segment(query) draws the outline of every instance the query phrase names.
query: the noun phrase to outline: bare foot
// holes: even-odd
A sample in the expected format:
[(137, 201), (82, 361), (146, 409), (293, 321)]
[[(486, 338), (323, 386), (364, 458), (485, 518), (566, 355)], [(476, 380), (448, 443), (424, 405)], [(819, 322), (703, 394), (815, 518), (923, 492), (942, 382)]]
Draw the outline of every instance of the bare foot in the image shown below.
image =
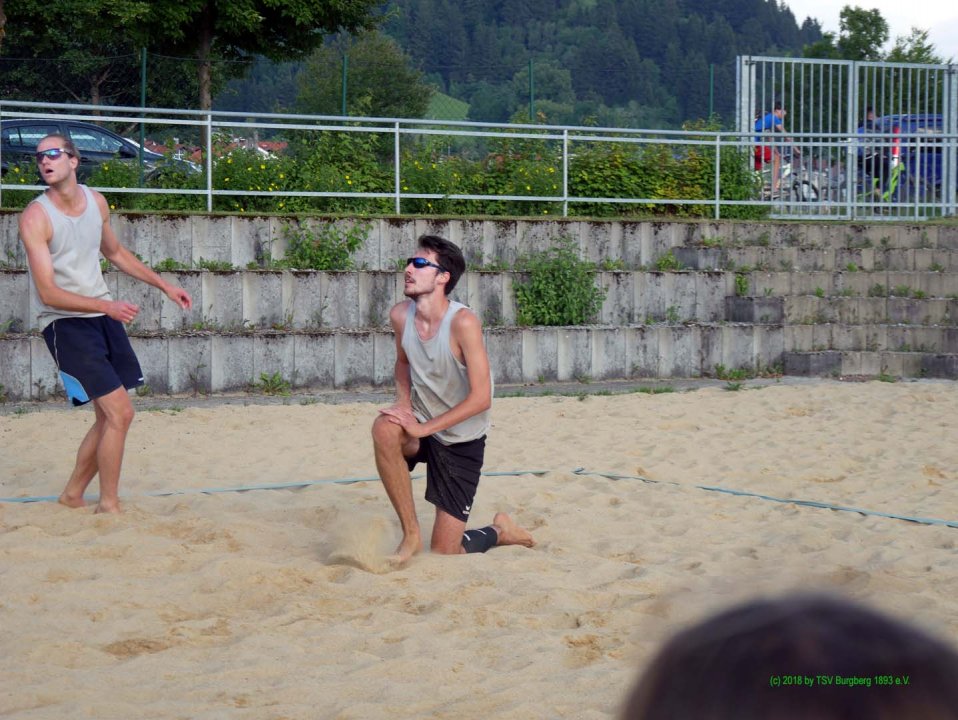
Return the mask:
[(58, 498), (58, 503), (70, 508), (82, 508), (87, 506), (82, 496), (78, 498), (69, 496), (65, 493), (62, 493)]
[(97, 514), (109, 513), (116, 514), (122, 513), (118, 502), (112, 503), (105, 503), (101, 501), (97, 506), (94, 512)]
[(509, 515), (503, 512), (499, 512), (494, 516), (493, 523), (497, 530), (498, 534), (498, 540), (497, 545), (521, 545), (527, 547), (533, 547), (535, 542), (531, 534), (513, 521)]
[(395, 553), (387, 558), (389, 563), (395, 566), (403, 565), (422, 550), (422, 545), (421, 537), (417, 535), (405, 536), (397, 548)]

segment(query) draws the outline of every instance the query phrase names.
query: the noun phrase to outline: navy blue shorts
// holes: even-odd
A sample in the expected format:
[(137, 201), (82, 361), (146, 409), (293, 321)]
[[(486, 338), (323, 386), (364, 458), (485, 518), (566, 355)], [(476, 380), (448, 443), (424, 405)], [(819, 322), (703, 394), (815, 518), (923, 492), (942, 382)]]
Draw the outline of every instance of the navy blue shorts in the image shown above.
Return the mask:
[(449, 445), (444, 445), (431, 435), (420, 439), (418, 454), (406, 459), (410, 472), (419, 461), (427, 464), (427, 485), (425, 499), (461, 521), (467, 522), (477, 489), (484, 458), (485, 436), (471, 441)]
[(49, 324), (43, 331), (43, 336), (58, 368), (67, 396), (75, 407), (108, 394), (121, 387), (132, 389), (144, 383), (141, 369), (122, 323), (105, 316), (61, 318)]

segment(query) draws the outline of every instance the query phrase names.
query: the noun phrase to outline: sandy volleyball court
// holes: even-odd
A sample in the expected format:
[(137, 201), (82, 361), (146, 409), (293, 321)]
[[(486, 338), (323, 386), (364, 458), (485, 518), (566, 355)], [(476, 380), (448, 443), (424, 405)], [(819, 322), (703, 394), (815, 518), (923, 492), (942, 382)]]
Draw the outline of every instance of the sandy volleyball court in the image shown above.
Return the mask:
[[(483, 478), (471, 525), (485, 524), (501, 508), (535, 533), (537, 548), (505, 547), (481, 556), (450, 558), (421, 555), (405, 568), (391, 569), (383, 560), (398, 541), (398, 525), (379, 482), (318, 482), (375, 475), (368, 432), (378, 404), (202, 405), (176, 410), (140, 410), (129, 437), (122, 486), (126, 513), (115, 518), (68, 510), (51, 502), (0, 504), (0, 716), (14, 718), (247, 718), (254, 720), (333, 718), (612, 718), (639, 670), (665, 637), (703, 614), (753, 594), (819, 588), (863, 600), (953, 640), (958, 636), (958, 528), (791, 504), (701, 489), (705, 486), (958, 522), (958, 388), (955, 382), (845, 383), (818, 381), (730, 392), (720, 387), (671, 394), (497, 399), (485, 470), (504, 474)], [(89, 411), (61, 409), (0, 416), (0, 497), (46, 496), (59, 493), (90, 417)], [(308, 482), (304, 487), (201, 494), (194, 490)], [(421, 499), (425, 481), (414, 481), (427, 534), (433, 512)]]

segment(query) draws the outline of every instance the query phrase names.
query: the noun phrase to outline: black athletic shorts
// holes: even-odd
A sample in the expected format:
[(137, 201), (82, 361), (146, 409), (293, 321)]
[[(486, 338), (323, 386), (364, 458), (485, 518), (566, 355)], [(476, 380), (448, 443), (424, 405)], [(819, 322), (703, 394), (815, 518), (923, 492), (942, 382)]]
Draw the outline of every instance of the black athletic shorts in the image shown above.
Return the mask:
[(444, 445), (431, 435), (420, 439), (419, 449), (416, 455), (406, 459), (410, 472), (419, 461), (427, 464), (427, 485), (425, 499), (461, 521), (467, 522), (477, 489), (484, 458), (485, 436), (471, 441), (449, 445)]
[(67, 396), (75, 407), (108, 394), (120, 387), (131, 389), (143, 384), (142, 371), (124, 328), (120, 322), (105, 316), (61, 318), (49, 324), (43, 331), (44, 338), (58, 368)]

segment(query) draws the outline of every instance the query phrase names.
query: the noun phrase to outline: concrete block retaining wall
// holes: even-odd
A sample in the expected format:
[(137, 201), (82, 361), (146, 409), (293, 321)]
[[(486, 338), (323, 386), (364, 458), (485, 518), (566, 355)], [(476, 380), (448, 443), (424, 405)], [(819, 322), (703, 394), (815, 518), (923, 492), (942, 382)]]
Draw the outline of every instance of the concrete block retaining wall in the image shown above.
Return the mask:
[[(958, 251), (958, 225), (896, 225), (805, 224), (773, 222), (696, 221), (676, 222), (560, 220), (376, 218), (366, 220), (313, 218), (298, 221), (287, 217), (115, 214), (111, 222), (119, 239), (150, 266), (167, 259), (194, 266), (202, 259), (230, 263), (239, 269), (265, 257), (280, 260), (288, 247), (284, 227), (297, 222), (316, 227), (332, 223), (343, 228), (360, 226), (365, 240), (354, 256), (358, 269), (395, 271), (397, 259), (407, 257), (419, 235), (434, 232), (459, 244), (471, 266), (510, 267), (519, 255), (551, 247), (559, 237), (570, 237), (586, 258), (598, 262), (614, 262), (627, 269), (650, 267), (667, 252), (694, 247), (707, 252), (687, 256), (687, 266), (696, 269), (728, 269), (727, 259), (740, 266), (792, 269), (807, 257), (812, 267), (798, 269), (843, 269), (850, 261), (867, 270), (889, 262), (890, 252), (895, 252), (895, 269), (923, 269), (926, 264), (955, 262), (949, 255)], [(0, 263), (24, 268), (25, 260), (17, 235), (17, 213), (0, 212)], [(771, 267), (784, 261), (794, 263), (787, 268)]]
[[(265, 375), (277, 374), (295, 387), (338, 387), (391, 384), (395, 345), (386, 324), (389, 306), (403, 297), (397, 259), (410, 255), (418, 235), (431, 232), (449, 238), (463, 247), (470, 267), (453, 296), (474, 308), (483, 320), (494, 373), (499, 383), (554, 380), (700, 376), (724, 368), (765, 368), (785, 363), (786, 372), (958, 376), (958, 227), (946, 225), (808, 225), (778, 223), (376, 219), (360, 221), (313, 218), (304, 224), (362, 225), (365, 241), (353, 257), (360, 271), (336, 273), (301, 271), (187, 271), (170, 274), (195, 297), (194, 309), (186, 314), (155, 290), (118, 273), (107, 273), (114, 295), (140, 304), (141, 312), (130, 332), (150, 386), (157, 392), (216, 392), (244, 389)], [(284, 257), (288, 219), (267, 217), (182, 217), (117, 215), (113, 224), (121, 240), (150, 265), (169, 259), (191, 266), (210, 259), (238, 267)], [(561, 235), (572, 239), (584, 256), (612, 269), (598, 273), (596, 283), (606, 291), (597, 326), (566, 328), (515, 328), (514, 286), (522, 276), (505, 271), (520, 255), (551, 247)], [(33, 326), (25, 264), (14, 214), (0, 212), (0, 385), (9, 399), (41, 398), (57, 387), (56, 371), (41, 338), (21, 332)], [(675, 272), (650, 270), (671, 251), (686, 270)]]
[[(596, 284), (606, 292), (597, 321), (609, 325), (645, 324), (664, 321), (708, 323), (724, 321), (775, 323), (843, 322), (864, 323), (958, 324), (958, 296), (948, 296), (958, 288), (958, 272), (866, 272), (750, 273), (744, 277), (745, 293), (738, 288), (735, 272), (705, 272), (609, 271), (597, 273)], [(403, 298), (402, 275), (396, 272), (237, 271), (233, 272), (187, 271), (163, 275), (190, 292), (195, 306), (187, 313), (153, 288), (114, 271), (105, 276), (114, 297), (137, 303), (141, 309), (130, 333), (200, 329), (230, 330), (264, 328), (302, 330), (380, 328), (388, 326), (388, 308)], [(515, 284), (524, 280), (521, 274), (498, 272), (466, 272), (452, 296), (474, 309), (486, 326), (516, 325)], [(0, 271), (0, 327), (21, 332), (35, 327), (36, 313), (30, 303), (26, 270)]]
[[(279, 328), (297, 330), (387, 327), (389, 307), (403, 298), (403, 275), (397, 272), (238, 271), (234, 272), (189, 271), (161, 274), (190, 292), (195, 306), (187, 313), (156, 290), (115, 271), (104, 275), (114, 297), (139, 304), (140, 311), (130, 333), (195, 329)], [(601, 324), (622, 325), (659, 320), (715, 322), (725, 319), (725, 297), (734, 290), (734, 274), (719, 272), (671, 272), (614, 271), (597, 273), (596, 284), (606, 292), (598, 319)], [(524, 279), (521, 274), (493, 272), (466, 272), (451, 297), (472, 307), (487, 326), (515, 326), (516, 316), (514, 285)], [(36, 327), (36, 314), (29, 301), (27, 271), (0, 271), (0, 325), (23, 331)]]
[[(697, 377), (711, 371), (719, 364), (729, 367), (768, 367), (781, 361), (784, 343), (782, 327), (737, 324), (711, 325), (595, 326), (551, 328), (494, 328), (484, 331), (494, 376), (499, 383), (659, 377)], [(277, 374), (294, 387), (346, 387), (391, 384), (396, 349), (390, 330), (316, 332), (253, 332), (241, 334), (198, 332), (181, 335), (131, 336), (149, 387), (159, 393), (205, 393), (247, 389), (266, 375)], [(56, 369), (42, 338), (32, 334), (0, 338), (0, 383), (9, 399), (45, 398), (57, 387)]]

